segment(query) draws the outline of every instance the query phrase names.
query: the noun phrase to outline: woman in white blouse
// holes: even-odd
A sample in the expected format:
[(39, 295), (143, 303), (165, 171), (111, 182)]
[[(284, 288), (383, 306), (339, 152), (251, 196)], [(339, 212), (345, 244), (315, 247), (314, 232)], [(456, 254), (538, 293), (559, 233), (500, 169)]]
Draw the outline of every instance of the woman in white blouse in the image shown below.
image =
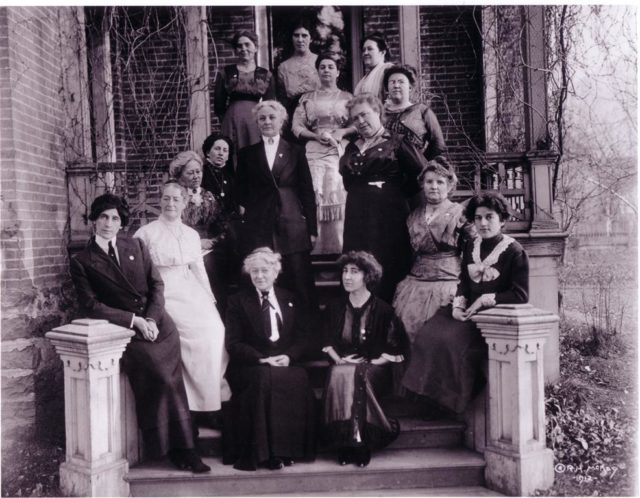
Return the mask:
[(225, 329), (215, 305), (215, 301), (203, 263), (200, 238), (197, 232), (182, 222), (181, 217), (187, 201), (187, 190), (175, 181), (169, 181), (164, 185), (161, 200), (161, 214), (159, 219), (140, 228), (134, 236), (143, 240), (149, 249), (153, 262), (158, 269), (164, 282), (165, 308), (177, 326), (180, 336), (183, 373), (189, 406), (191, 412), (215, 412), (221, 409), (221, 402), (230, 399), (230, 391), (224, 375), (228, 360), (224, 344)]

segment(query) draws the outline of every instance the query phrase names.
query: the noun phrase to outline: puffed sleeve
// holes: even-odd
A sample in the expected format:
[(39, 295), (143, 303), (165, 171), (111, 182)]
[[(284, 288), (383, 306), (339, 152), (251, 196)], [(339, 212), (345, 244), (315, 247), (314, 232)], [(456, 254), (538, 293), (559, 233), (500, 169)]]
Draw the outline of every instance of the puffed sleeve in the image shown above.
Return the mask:
[(300, 137), (300, 134), (305, 130), (309, 129), (307, 125), (308, 121), (308, 117), (306, 109), (306, 103), (307, 99), (306, 94), (301, 97), (293, 115), (291, 128), (292, 132), (296, 137)]
[(441, 127), (435, 114), (429, 107), (423, 114), (423, 118), (427, 133), (427, 138), (428, 144), (426, 150), (424, 151), (424, 155), (427, 160), (430, 160), (437, 156), (445, 153), (446, 147)]
[(105, 319), (112, 323), (126, 328), (130, 328), (134, 313), (120, 309), (108, 306), (101, 302), (93, 288), (87, 275), (85, 267), (77, 258), (72, 258), (70, 264), (70, 272), (77, 294), (80, 307), (90, 318)]
[(245, 332), (250, 326), (240, 300), (240, 296), (237, 294), (229, 297), (225, 318), (225, 343), (227, 351), (231, 360), (240, 364), (249, 365), (256, 365), (265, 356), (245, 341)]
[(519, 304), (528, 302), (529, 278), (529, 267), (528, 256), (522, 247), (516, 241), (509, 247), (513, 251), (513, 255), (510, 259), (510, 263), (504, 270), (510, 278), (510, 285), (507, 290), (495, 293), (495, 300), (496, 304)]

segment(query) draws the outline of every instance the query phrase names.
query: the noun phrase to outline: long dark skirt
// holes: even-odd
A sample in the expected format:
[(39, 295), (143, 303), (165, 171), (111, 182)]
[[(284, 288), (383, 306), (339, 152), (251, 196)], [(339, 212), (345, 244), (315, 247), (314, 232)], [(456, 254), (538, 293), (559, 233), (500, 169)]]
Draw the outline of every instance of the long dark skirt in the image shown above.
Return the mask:
[[(306, 372), (303, 368), (294, 366), (284, 367), (274, 367), (267, 365), (230, 368), (227, 372), (227, 378), (231, 386), (232, 394), (230, 405), (231, 416), (225, 416), (225, 436), (223, 444), (223, 463), (230, 464), (240, 461), (256, 465), (273, 457), (287, 457), (296, 460), (308, 460), (313, 458), (315, 453), (315, 431), (314, 400)], [(226, 426), (228, 421), (232, 427)]]
[(392, 442), (400, 432), (397, 420), (386, 418), (377, 398), (390, 387), (390, 370), (387, 365), (373, 365), (368, 363), (336, 365), (331, 367), (325, 391), (323, 418), (323, 425), (325, 429), (325, 437), (329, 445), (335, 448), (358, 447), (366, 447), (371, 450), (381, 448)]
[(441, 308), (418, 332), (412, 346), (411, 358), (401, 384), (411, 391), (424, 396), (444, 407), (457, 413), (462, 413), (476, 394), (480, 391), (486, 381), (482, 367), (487, 355), (487, 346), (479, 330), (472, 321), (461, 322), (451, 317), (451, 306)]
[(384, 271), (376, 294), (391, 305), (397, 284), (406, 276), (410, 268), (411, 250), (406, 222), (409, 212), (409, 206), (400, 187), (387, 181), (381, 188), (367, 184), (351, 186), (346, 198), (343, 251), (360, 250), (371, 252), (383, 267)]
[(123, 369), (128, 375), (135, 398), (138, 425), (142, 432), (146, 456), (153, 458), (162, 456), (172, 449), (194, 448), (192, 427), (187, 398), (182, 375), (179, 334), (171, 318), (165, 313), (159, 325), (160, 334), (155, 342), (146, 341), (135, 337), (127, 347), (123, 356)]

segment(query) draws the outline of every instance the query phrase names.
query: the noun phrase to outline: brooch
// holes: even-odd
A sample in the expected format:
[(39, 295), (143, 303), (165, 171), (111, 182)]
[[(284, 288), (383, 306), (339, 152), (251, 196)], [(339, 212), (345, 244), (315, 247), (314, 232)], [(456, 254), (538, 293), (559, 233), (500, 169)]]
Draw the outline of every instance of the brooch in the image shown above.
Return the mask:
[(284, 156), (282, 155), (284, 154), (280, 153), (277, 155), (281, 158)]
[(133, 255), (130, 255), (129, 258), (132, 262), (134, 259), (135, 259)]
[(290, 301), (288, 304), (289, 307), (293, 307), (293, 305)]

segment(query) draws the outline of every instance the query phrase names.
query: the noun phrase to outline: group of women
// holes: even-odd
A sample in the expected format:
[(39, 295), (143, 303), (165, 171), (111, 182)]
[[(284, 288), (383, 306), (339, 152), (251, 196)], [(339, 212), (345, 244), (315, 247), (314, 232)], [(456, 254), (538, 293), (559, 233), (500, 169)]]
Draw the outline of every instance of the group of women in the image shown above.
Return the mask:
[[(276, 90), (270, 71), (255, 65), (257, 39), (253, 33), (241, 32), (232, 39), (240, 62), (224, 68), (216, 83), (216, 110), (222, 117), (222, 133), (206, 138), (201, 155), (193, 151), (179, 153), (170, 165), (171, 179), (163, 186), (159, 219), (140, 228), (132, 239), (117, 235), (131, 214), (124, 200), (108, 192), (94, 200), (89, 217), (95, 224), (95, 236), (70, 265), (82, 307), (89, 316), (107, 319), (137, 332), (122, 359), (135, 395), (139, 423), (149, 456), (167, 454), (175, 467), (196, 472), (209, 471), (193, 448), (199, 424), (223, 429), (223, 461), (240, 470), (279, 469), (313, 457), (316, 446), (316, 412), (313, 393), (300, 359), (321, 349), (330, 361), (320, 420), (324, 441), (336, 449), (340, 464), (368, 465), (372, 450), (383, 447), (398, 435), (398, 422), (386, 416), (380, 401), (386, 393), (412, 391), (414, 400), (460, 414), (482, 386), (485, 345), (470, 317), (483, 307), (528, 301), (528, 262), (521, 245), (501, 231), (510, 209), (500, 194), (488, 192), (475, 196), (464, 206), (447, 199), (458, 181), (443, 153), (445, 149), (438, 121), (428, 106), (409, 100), (416, 76), (412, 68), (385, 63), (386, 45), (378, 34), (365, 37), (362, 48), (367, 73), (355, 90), (355, 97), (336, 86), (340, 68), (333, 54), (314, 55), (309, 51), (310, 31), (300, 24), (293, 31), (294, 55), (279, 67), (278, 78), (285, 105), (270, 98)], [(337, 255), (344, 292), (319, 314), (311, 265), (311, 252)], [(285, 137), (289, 134), (307, 143), (304, 148)]]

